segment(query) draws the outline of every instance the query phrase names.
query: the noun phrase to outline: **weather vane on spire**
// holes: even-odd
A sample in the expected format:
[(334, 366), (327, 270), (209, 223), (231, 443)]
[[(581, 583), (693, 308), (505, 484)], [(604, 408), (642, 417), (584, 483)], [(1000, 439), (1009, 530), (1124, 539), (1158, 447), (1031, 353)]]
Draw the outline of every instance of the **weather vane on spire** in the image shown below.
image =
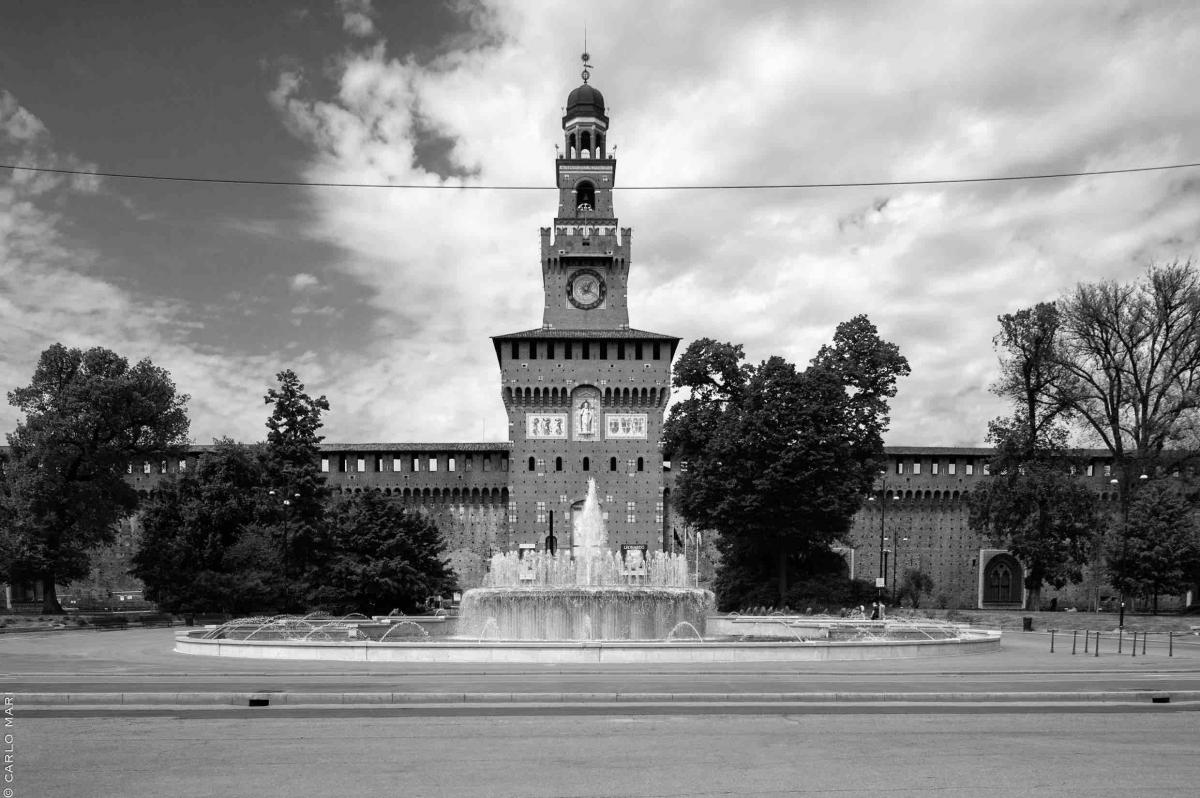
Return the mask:
[(589, 63), (590, 59), (590, 55), (587, 51), (587, 37), (586, 24), (584, 30), (584, 51), (581, 56), (583, 67), (581, 74), (583, 81), (586, 84), (590, 78), (591, 70), (595, 67)]

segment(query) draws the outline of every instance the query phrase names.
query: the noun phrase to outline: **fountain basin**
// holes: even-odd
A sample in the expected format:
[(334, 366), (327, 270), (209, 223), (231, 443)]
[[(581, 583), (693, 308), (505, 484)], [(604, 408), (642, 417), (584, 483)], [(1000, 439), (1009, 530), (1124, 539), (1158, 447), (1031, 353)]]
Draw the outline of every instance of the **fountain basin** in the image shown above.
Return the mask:
[(176, 635), (176, 652), (198, 655), (281, 660), (314, 660), (381, 663), (485, 663), (582, 664), (811, 662), (858, 661), (879, 659), (940, 657), (999, 651), (1000, 631), (962, 629), (957, 639), (927, 640), (883, 640), (770, 642), (633, 641), (550, 642), (431, 640), (396, 642), (351, 641), (347, 642), (201, 639), (198, 632), (179, 631)]
[(463, 596), (457, 636), (463, 639), (482, 641), (664, 641), (675, 632), (695, 638), (704, 636), (707, 615), (713, 608), (713, 594), (706, 590), (682, 587), (615, 585), (577, 585), (571, 586), (487, 587), (468, 590)]

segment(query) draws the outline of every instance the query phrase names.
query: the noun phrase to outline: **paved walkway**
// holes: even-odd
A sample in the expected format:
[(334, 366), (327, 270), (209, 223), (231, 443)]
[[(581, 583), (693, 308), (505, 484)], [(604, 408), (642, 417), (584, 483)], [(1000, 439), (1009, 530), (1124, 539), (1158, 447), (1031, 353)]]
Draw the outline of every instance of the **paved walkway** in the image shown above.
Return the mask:
[(826, 663), (780, 663), (648, 665), (446, 665), (242, 660), (177, 654), (172, 650), (174, 629), (86, 631), (0, 636), (0, 689), (20, 695), (26, 706), (58, 709), (108, 707), (246, 707), (251, 699), (268, 700), (271, 706), (388, 706), (488, 704), (719, 704), (933, 702), (998, 702), (1047, 703), (1113, 701), (1148, 703), (1155, 699), (1200, 703), (1200, 637), (1176, 638), (1172, 657), (1163, 641), (1152, 639), (1143, 656), (1140, 641), (1134, 657), (1127, 638), (1119, 656), (1115, 639), (1103, 638), (1100, 657), (1083, 653), (1081, 639), (1073, 656), (1069, 639), (1058, 638), (1052, 655), (1048, 633), (1006, 632), (999, 652), (932, 659)]

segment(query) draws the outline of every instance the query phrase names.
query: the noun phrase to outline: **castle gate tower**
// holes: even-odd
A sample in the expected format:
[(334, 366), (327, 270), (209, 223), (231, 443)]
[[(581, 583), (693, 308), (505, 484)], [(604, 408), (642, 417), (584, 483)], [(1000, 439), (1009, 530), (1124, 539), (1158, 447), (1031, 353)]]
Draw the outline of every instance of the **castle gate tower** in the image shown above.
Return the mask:
[(612, 550), (623, 544), (646, 544), (651, 552), (667, 547), (667, 508), (660, 441), (664, 409), (669, 396), (671, 364), (679, 338), (630, 328), (628, 312), (631, 267), (630, 228), (619, 228), (613, 202), (616, 162), (607, 145), (609, 120), (602, 94), (588, 83), (591, 68), (584, 54), (583, 84), (569, 94), (563, 122), (564, 146), (555, 164), (559, 201), (553, 228), (541, 228), (540, 264), (545, 292), (541, 328), (493, 337), (512, 442), (508, 508), (509, 548), (532, 543), (542, 549), (553, 522), (559, 548), (571, 546), (571, 518), (582, 506), (589, 477), (595, 479)]

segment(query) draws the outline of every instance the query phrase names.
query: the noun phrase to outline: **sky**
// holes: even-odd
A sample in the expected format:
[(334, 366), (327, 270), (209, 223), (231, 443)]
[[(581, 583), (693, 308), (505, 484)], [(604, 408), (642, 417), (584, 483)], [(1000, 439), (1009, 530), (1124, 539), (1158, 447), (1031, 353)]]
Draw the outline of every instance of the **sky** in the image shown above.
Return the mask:
[[(1044, 180), (884, 187), (732, 190), (623, 190), (619, 187), (876, 182), (1080, 172), (1200, 162), (1200, 4), (1193, 2), (705, 2), (447, 2), (362, 0), (221, 2), (6, 0), (0, 6), (0, 163), (81, 171), (249, 180), (420, 185), (428, 188), (344, 188), (219, 184), (38, 173), (0, 168), (0, 394), (28, 384), (40, 352), (50, 345), (99, 346), (164, 367), (189, 400), (192, 440), (265, 438), (264, 394), (285, 367), (331, 404), (323, 430), (329, 442), (500, 441), (509, 438), (491, 337), (541, 325), (539, 231), (555, 214), (554, 160), (566, 95), (578, 85), (585, 26), (594, 86), (606, 97), (617, 161), (616, 207), (621, 226), (633, 227), (630, 324), (690, 341), (701, 336), (742, 344), (751, 363), (777, 354), (804, 366), (843, 320), (865, 313), (912, 365), (893, 402), (888, 445), (982, 446), (988, 421), (1006, 409), (988, 390), (997, 376), (996, 316), (1057, 298), (1079, 282), (1136, 280), (1149, 265), (1200, 256), (1200, 168)], [(20, 413), (0, 401), (0, 431), (11, 431)]]

